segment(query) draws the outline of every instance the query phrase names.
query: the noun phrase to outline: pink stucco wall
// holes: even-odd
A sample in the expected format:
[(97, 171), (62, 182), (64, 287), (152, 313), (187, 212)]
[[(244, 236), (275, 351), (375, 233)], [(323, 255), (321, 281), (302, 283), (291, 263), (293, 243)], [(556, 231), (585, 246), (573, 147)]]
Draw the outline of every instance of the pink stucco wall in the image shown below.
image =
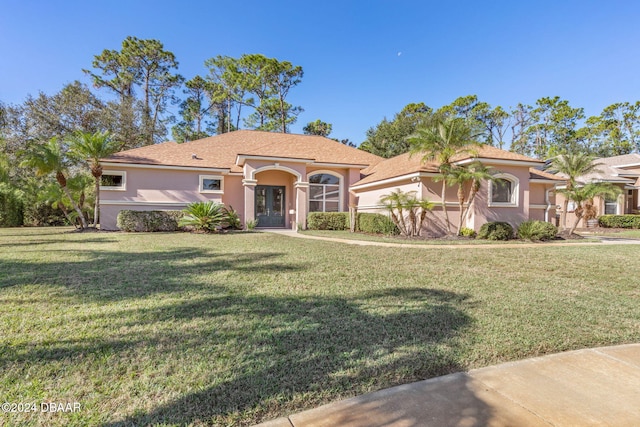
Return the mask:
[[(545, 191), (553, 187), (553, 184), (534, 184), (529, 182), (529, 166), (512, 166), (496, 165), (493, 169), (494, 173), (506, 174), (517, 179), (518, 183), (518, 191), (517, 204), (513, 206), (489, 206), (489, 189), (487, 181), (482, 183), (469, 215), (463, 226), (478, 230), (484, 223), (492, 221), (505, 221), (516, 227), (525, 220), (534, 219), (544, 220), (546, 210), (550, 222), (555, 222), (555, 209), (551, 208), (547, 211), (548, 205), (545, 201)], [(429, 222), (423, 234), (434, 236), (444, 235), (446, 228), (446, 223), (441, 201), (442, 182), (435, 182), (431, 177), (423, 177), (419, 183), (408, 180), (370, 187), (356, 191), (359, 211), (386, 213), (384, 209), (380, 208), (380, 197), (400, 188), (403, 192), (416, 191), (424, 199), (434, 202), (435, 206), (428, 216)], [(446, 189), (447, 214), (453, 230), (457, 228), (459, 220), (459, 205), (457, 195), (457, 185)], [(469, 193), (468, 185), (464, 190), (467, 198)], [(551, 200), (552, 207), (556, 200)]]
[[(116, 230), (116, 218), (120, 210), (169, 210), (182, 209), (189, 203), (197, 201), (206, 201), (211, 200), (223, 203), (223, 195), (215, 193), (200, 193), (199, 188), (199, 175), (222, 175), (216, 172), (122, 167), (105, 167), (104, 173), (111, 171), (126, 171), (126, 190), (101, 190), (101, 228), (107, 230)], [(233, 193), (236, 180), (230, 176), (224, 176), (224, 193)]]
[[(251, 177), (258, 182), (253, 185), (274, 185), (286, 187), (285, 199), (287, 215), (286, 228), (293, 228), (296, 222), (304, 226), (307, 212), (307, 188), (303, 185), (297, 187), (298, 177), (302, 183), (308, 182), (308, 177), (316, 171), (329, 171), (342, 177), (342, 211), (348, 211), (350, 200), (348, 188), (350, 184), (360, 179), (360, 170), (356, 168), (310, 167), (302, 163), (292, 162), (274, 162), (263, 160), (246, 160), (244, 167), (244, 175), (224, 175), (218, 172), (126, 167), (105, 167), (105, 171), (126, 171), (126, 190), (101, 190), (101, 197), (104, 203), (101, 208), (101, 228), (109, 230), (116, 229), (116, 218), (120, 210), (181, 210), (190, 202), (213, 200), (234, 208), (239, 213), (243, 224), (248, 219), (253, 219), (253, 187), (246, 188), (242, 180)], [(223, 175), (223, 194), (211, 193), (200, 193), (199, 188), (199, 175)], [(251, 199), (249, 204), (245, 203), (247, 196)], [(294, 215), (289, 215), (290, 210), (297, 211)], [(250, 209), (248, 215), (245, 209), (245, 204)]]

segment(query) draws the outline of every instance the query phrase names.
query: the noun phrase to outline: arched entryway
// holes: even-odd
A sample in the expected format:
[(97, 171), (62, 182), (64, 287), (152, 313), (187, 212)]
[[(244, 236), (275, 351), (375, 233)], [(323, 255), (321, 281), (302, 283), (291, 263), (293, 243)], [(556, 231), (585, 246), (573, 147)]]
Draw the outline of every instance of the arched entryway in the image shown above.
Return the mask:
[(256, 168), (249, 174), (249, 178), (244, 180), (245, 190), (245, 217), (247, 221), (257, 221), (257, 228), (296, 228), (300, 225), (304, 227), (306, 215), (307, 193), (308, 184), (302, 181), (302, 174), (297, 170), (277, 163)]

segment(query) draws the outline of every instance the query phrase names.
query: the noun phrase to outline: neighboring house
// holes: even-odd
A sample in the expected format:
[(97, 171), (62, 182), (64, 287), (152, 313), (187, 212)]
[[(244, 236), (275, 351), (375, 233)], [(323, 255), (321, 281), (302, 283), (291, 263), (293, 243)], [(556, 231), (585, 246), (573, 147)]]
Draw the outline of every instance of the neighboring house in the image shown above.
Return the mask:
[[(101, 229), (116, 229), (116, 217), (120, 210), (155, 210), (184, 209), (190, 202), (212, 200), (236, 208), (243, 223), (256, 219), (259, 227), (304, 228), (308, 212), (327, 212), (348, 211), (351, 205), (361, 211), (383, 212), (379, 198), (397, 189), (412, 191), (436, 204), (429, 232), (434, 235), (442, 234), (440, 187), (433, 179), (437, 172), (436, 165), (422, 162), (420, 155), (405, 154), (387, 160), (323, 137), (242, 130), (181, 144), (170, 142), (120, 152), (102, 160), (103, 178), (101, 189)], [(554, 186), (558, 181), (557, 177), (532, 169), (541, 166), (543, 162), (485, 145), (478, 152), (478, 159), (491, 167), (497, 179), (493, 184), (483, 183), (466, 226), (477, 230), (486, 221), (507, 221), (516, 226), (524, 220), (537, 219), (550, 221), (555, 218)], [(446, 198), (451, 220), (455, 223), (458, 205), (456, 189), (451, 187)], [(474, 160), (469, 155), (456, 158), (456, 164), (465, 164)]]
[[(597, 215), (610, 214), (636, 214), (640, 212), (640, 201), (638, 192), (640, 188), (640, 154), (629, 154), (606, 158), (598, 158), (593, 161), (600, 164), (596, 171), (578, 178), (578, 184), (584, 184), (592, 182), (608, 182), (620, 188), (622, 192), (617, 198), (611, 199), (599, 197), (594, 197), (594, 205), (597, 211)], [(574, 210), (574, 205), (570, 200), (567, 215), (567, 225), (570, 226), (575, 221)], [(561, 209), (563, 205), (564, 196), (558, 192), (557, 203)], [(579, 223), (577, 227), (585, 227), (584, 223)], [(562, 188), (562, 183), (558, 186)]]

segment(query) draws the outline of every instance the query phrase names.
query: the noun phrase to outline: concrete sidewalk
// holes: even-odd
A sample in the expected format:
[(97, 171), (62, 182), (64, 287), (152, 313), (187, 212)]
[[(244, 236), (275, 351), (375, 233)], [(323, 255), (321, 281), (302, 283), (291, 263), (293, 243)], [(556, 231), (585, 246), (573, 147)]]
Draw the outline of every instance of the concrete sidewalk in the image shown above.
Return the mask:
[(392, 388), (334, 403), (261, 424), (262, 427), (291, 427), (340, 426), (355, 427), (462, 426), (640, 426), (640, 343), (620, 346), (573, 351), (494, 366), (445, 376)]

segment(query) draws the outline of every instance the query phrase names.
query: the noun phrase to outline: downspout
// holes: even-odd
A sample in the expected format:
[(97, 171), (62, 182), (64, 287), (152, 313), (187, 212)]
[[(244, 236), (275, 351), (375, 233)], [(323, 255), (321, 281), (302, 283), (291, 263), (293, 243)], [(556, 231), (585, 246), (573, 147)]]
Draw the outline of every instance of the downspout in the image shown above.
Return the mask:
[(550, 202), (550, 197), (549, 199), (550, 192), (554, 190), (555, 188), (555, 184), (554, 187), (548, 188), (545, 192), (545, 201), (546, 203), (545, 214), (544, 218), (545, 222), (550, 222), (549, 219), (549, 213), (552, 206)]

